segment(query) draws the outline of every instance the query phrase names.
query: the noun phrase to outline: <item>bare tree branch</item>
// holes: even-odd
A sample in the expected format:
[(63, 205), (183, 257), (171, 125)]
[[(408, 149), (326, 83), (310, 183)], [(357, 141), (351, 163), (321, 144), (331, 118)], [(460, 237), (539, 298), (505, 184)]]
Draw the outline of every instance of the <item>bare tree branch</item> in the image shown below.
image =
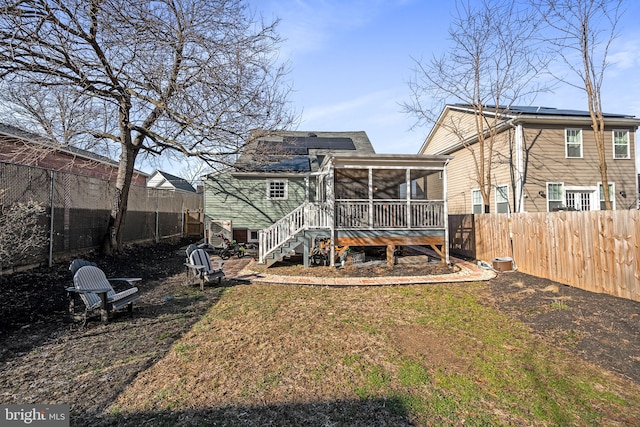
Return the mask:
[(456, 3), (456, 12), (449, 30), (452, 46), (440, 57), (433, 57), (429, 60), (416, 60), (412, 78), (408, 83), (411, 93), (411, 101), (403, 105), (404, 111), (416, 117), (415, 126), (435, 124), (438, 120), (444, 104), (453, 103), (463, 104), (471, 110), (474, 116), (475, 139), (468, 140), (470, 129), (463, 128), (460, 122), (451, 121), (440, 124), (458, 138), (460, 143), (469, 150), (473, 158), (476, 179), (484, 201), (485, 212), (489, 211), (492, 182), (493, 147), (500, 119), (498, 113), (503, 109), (517, 102), (527, 101), (549, 88), (535, 83), (547, 67), (549, 59), (544, 50), (536, 45), (536, 35), (539, 29), (535, 14), (531, 9), (520, 8), (515, 0), (485, 1), (477, 5), (462, 1)]
[(605, 74), (608, 64), (608, 55), (611, 44), (617, 36), (617, 25), (622, 13), (622, 0), (530, 0), (534, 8), (540, 13), (547, 25), (547, 42), (553, 46), (566, 65), (579, 80), (579, 84), (572, 83), (569, 78), (559, 77), (562, 82), (585, 91), (598, 155), (600, 175), (603, 188), (602, 191), (606, 210), (612, 209), (611, 196), (608, 190), (607, 165), (604, 143), (604, 121), (601, 92)]
[[(17, 102), (20, 93), (33, 95), (22, 99), (20, 113), (35, 122), (51, 136), (64, 143), (76, 143), (86, 136), (85, 145), (102, 141), (107, 148), (116, 141), (116, 147), (102, 150), (120, 155), (119, 171), (106, 249), (120, 249), (122, 240), (122, 228), (133, 170), (138, 154), (159, 155), (171, 151), (190, 157), (198, 157), (213, 165), (217, 161), (228, 163), (230, 153), (241, 151), (253, 129), (285, 129), (294, 123), (287, 99), (290, 89), (287, 80), (287, 66), (278, 62), (277, 50), (281, 40), (276, 31), (277, 21), (266, 24), (255, 19), (244, 0), (163, 0), (151, 2), (144, 0), (0, 0), (0, 71), (3, 89), (14, 87)], [(81, 114), (85, 108), (90, 114)]]

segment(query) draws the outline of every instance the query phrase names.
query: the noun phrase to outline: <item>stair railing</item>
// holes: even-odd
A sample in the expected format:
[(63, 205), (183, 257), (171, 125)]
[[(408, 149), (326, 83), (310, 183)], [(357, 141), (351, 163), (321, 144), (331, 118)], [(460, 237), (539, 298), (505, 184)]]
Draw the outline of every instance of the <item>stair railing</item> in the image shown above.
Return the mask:
[(272, 225), (259, 232), (259, 263), (264, 263), (267, 256), (277, 250), (300, 233), (309, 228), (329, 228), (331, 224), (330, 219), (328, 204), (324, 203), (320, 204), (305, 202)]

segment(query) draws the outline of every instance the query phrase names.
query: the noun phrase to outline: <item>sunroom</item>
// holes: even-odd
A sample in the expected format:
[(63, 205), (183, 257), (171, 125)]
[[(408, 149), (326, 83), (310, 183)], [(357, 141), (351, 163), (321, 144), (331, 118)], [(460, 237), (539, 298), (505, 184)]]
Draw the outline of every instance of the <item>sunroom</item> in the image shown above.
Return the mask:
[(429, 246), (439, 255), (443, 263), (449, 263), (446, 194), (446, 168), (451, 156), (396, 155), (385, 155), (349, 156), (329, 155), (324, 159), (318, 172), (307, 178), (307, 199), (304, 204), (261, 233), (260, 242), (260, 262), (264, 262), (270, 254), (286, 243), (291, 247), (293, 241), (305, 246), (302, 252), (307, 266), (309, 249), (314, 239), (329, 238), (331, 254), (329, 260), (333, 266), (336, 259), (336, 247), (355, 247), (384, 246), (389, 254), (398, 246)]

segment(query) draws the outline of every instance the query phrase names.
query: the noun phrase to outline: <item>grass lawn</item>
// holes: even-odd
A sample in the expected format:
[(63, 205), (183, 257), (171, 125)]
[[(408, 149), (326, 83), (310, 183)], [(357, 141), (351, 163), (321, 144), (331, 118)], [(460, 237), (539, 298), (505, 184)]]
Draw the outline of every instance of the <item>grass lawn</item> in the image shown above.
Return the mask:
[(545, 342), (520, 322), (493, 309), (487, 301), (485, 284), (353, 288), (264, 285), (241, 285), (204, 291), (221, 293), (220, 299), (173, 345), (164, 357), (139, 374), (108, 408), (105, 418), (117, 424), (142, 425), (360, 425), (365, 426), (394, 425), (537, 426), (640, 425), (640, 387), (593, 366)]

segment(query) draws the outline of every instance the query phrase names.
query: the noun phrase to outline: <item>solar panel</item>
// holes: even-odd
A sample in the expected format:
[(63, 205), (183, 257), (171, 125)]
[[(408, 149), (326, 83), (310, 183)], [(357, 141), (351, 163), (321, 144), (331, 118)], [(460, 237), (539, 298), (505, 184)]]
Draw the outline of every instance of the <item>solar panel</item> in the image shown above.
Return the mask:
[[(296, 137), (291, 136), (283, 137), (283, 141), (266, 141), (262, 140), (257, 142), (255, 150), (249, 153), (249, 157), (245, 161), (245, 167), (257, 171), (284, 172), (282, 171), (307, 172), (311, 171), (310, 160), (308, 156), (308, 150), (312, 149), (332, 151), (347, 150), (356, 150), (355, 146), (351, 138), (341, 137), (322, 137), (312, 136)], [(319, 161), (322, 161), (321, 155)]]
[(274, 156), (263, 158), (249, 166), (249, 169), (260, 171), (279, 172), (286, 171), (303, 172), (307, 172), (311, 171), (309, 158), (307, 156), (279, 157)]
[(343, 150), (356, 150), (355, 146), (351, 138), (341, 137), (284, 137), (282, 143), (296, 145), (300, 147), (305, 147), (305, 149)]
[(293, 143), (292, 141), (281, 141), (283, 142), (275, 141), (270, 142), (268, 141), (258, 141), (256, 149), (256, 154), (263, 155), (306, 155), (308, 152), (307, 148), (305, 145)]
[(307, 148), (314, 149), (339, 150), (355, 150), (355, 146), (351, 138), (337, 138), (307, 138)]

